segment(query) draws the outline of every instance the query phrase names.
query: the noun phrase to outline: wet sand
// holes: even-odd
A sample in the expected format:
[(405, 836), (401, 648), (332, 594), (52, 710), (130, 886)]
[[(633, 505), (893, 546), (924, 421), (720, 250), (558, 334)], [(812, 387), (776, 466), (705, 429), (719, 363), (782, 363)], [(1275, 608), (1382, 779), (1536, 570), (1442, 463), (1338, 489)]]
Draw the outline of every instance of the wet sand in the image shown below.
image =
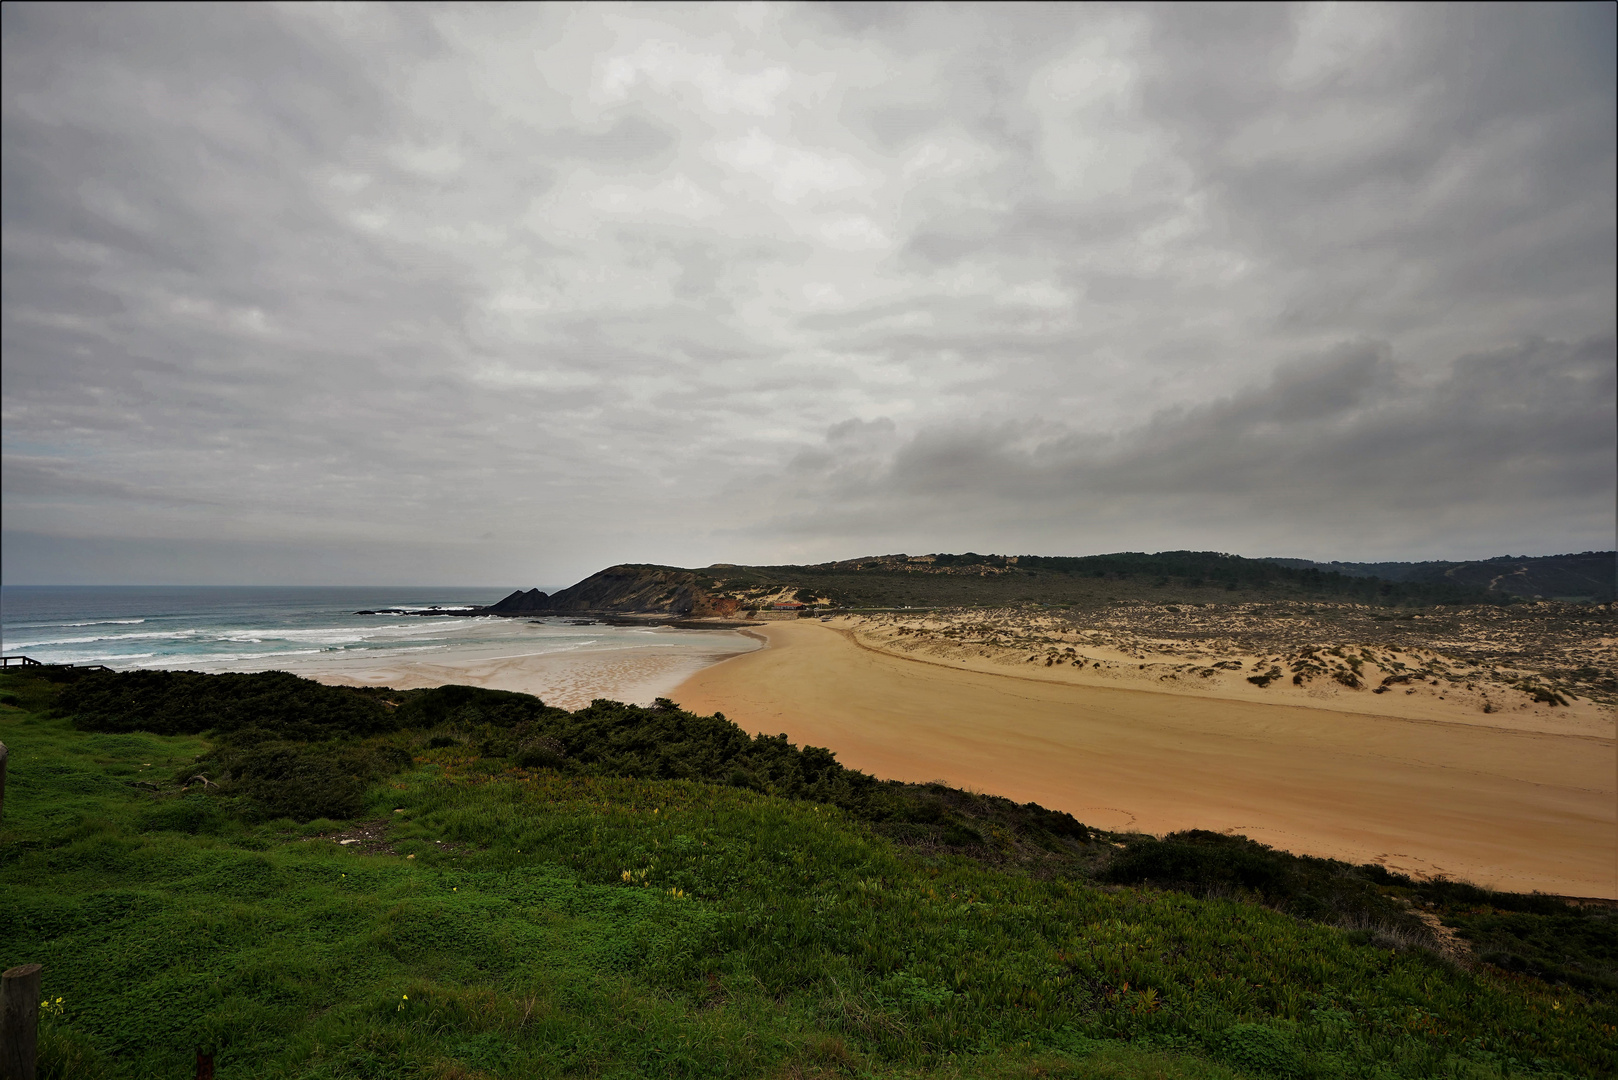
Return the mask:
[(760, 627), (770, 647), (699, 670), (668, 695), (695, 712), (722, 711), (749, 731), (784, 732), (795, 742), (830, 747), (844, 763), (885, 778), (947, 783), (1059, 808), (1096, 827), (1160, 834), (1188, 827), (1235, 832), (1292, 852), (1383, 864), (1406, 873), (1447, 876), (1502, 889), (1618, 899), (1618, 744), (1611, 727), (1548, 732), (1540, 725), (1462, 723), (1348, 711), (1340, 701), (1328, 709), (1060, 682), (928, 663), (861, 646), (845, 631), (808, 621)]
[(758, 636), (741, 633), (670, 631), (648, 635), (656, 640), (641, 647), (580, 648), (567, 651), (514, 652), (511, 643), (485, 647), (464, 647), (426, 659), (407, 658), (314, 660), (302, 663), (278, 662), (275, 667), (329, 684), (413, 689), (454, 683), (530, 693), (553, 705), (570, 709), (582, 707), (599, 698), (649, 705), (656, 697), (671, 696), (673, 688), (704, 667), (760, 647)]

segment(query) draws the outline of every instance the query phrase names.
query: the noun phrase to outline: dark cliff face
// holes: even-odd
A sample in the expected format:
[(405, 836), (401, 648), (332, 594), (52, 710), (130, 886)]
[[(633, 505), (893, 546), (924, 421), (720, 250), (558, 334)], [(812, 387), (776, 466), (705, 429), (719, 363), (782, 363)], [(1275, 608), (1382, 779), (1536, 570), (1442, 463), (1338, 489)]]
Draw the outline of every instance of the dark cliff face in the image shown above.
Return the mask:
[(689, 615), (698, 605), (700, 597), (694, 574), (689, 571), (663, 567), (615, 566), (599, 572), (572, 587), (562, 590), (548, 598), (546, 610), (555, 613), (579, 612), (666, 613), (673, 615)]

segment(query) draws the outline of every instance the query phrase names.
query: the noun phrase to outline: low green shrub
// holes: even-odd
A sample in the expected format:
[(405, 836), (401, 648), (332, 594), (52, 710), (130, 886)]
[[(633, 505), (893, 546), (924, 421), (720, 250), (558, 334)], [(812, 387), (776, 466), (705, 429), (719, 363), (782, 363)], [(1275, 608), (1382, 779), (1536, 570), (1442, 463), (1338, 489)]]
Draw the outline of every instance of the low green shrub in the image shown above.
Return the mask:
[(366, 788), (373, 782), (411, 764), (411, 754), (402, 747), (374, 742), (301, 743), (281, 741), (240, 744), (225, 741), (200, 762), (189, 766), (182, 772), (206, 770), (222, 795), (239, 797), (248, 816), (256, 821), (286, 818), (305, 822), (316, 818), (347, 819), (359, 815), (364, 809)]
[(218, 832), (229, 818), (221, 810), (218, 800), (199, 795), (189, 795), (169, 799), (137, 815), (134, 824), (139, 832), (178, 832), (190, 834)]
[(1120, 884), (1147, 885), (1186, 892), (1196, 896), (1227, 895), (1245, 897), (1305, 919), (1356, 926), (1389, 925), (1421, 939), (1429, 937), (1427, 928), (1386, 885), (1414, 885), (1407, 879), (1331, 860), (1291, 855), (1243, 837), (1190, 829), (1161, 838), (1131, 837), (1102, 873), (1102, 879)]
[(1302, 1072), (1303, 1058), (1290, 1033), (1269, 1025), (1245, 1023), (1231, 1026), (1212, 1040), (1214, 1049), (1220, 1058), (1241, 1069), (1267, 1076), (1292, 1076)]
[(70, 715), (82, 729), (115, 732), (142, 731), (163, 735), (210, 733), (231, 735), (240, 742), (282, 739), (313, 741), (371, 736), (399, 729), (398, 711), (384, 706), (382, 695), (368, 690), (328, 686), (282, 672), (243, 674), (207, 674), (183, 671), (150, 671), (83, 672), (65, 683), (55, 705), (62, 715)]
[(542, 735), (527, 740), (521, 743), (515, 756), (516, 763), (525, 768), (547, 768), (554, 769), (563, 767), (567, 762), (567, 751), (559, 739), (549, 736)]

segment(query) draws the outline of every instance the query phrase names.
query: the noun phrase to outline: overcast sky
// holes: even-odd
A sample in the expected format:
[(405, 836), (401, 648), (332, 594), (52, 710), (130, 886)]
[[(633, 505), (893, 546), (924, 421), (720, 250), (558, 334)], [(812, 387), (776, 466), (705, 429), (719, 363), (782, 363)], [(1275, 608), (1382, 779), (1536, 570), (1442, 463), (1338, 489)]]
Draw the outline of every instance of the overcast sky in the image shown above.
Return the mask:
[(801, 562), (907, 550), (1071, 554), (1180, 548), (1348, 560), (1539, 554), (1613, 547), (1615, 470), (1615, 6), (932, 6), (41, 6), (4, 4), (4, 582), (463, 583), (558, 586), (613, 562)]

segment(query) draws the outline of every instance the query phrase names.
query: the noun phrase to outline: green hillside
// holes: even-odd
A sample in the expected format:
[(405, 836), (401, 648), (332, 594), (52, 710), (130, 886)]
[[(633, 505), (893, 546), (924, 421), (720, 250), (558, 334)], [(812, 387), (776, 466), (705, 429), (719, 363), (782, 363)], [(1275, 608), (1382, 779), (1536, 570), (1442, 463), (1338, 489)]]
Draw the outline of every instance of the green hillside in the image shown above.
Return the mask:
[(696, 574), (711, 574), (721, 589), (734, 589), (755, 583), (798, 582), (845, 606), (916, 606), (1001, 605), (1025, 602), (1056, 603), (1090, 603), (1112, 599), (1230, 600), (1234, 594), (1281, 598), (1317, 599), (1393, 605), (1412, 604), (1502, 602), (1505, 598), (1471, 586), (1440, 582), (1393, 582), (1314, 568), (1296, 568), (1222, 553), (1184, 551), (1067, 557), (1055, 556), (935, 555), (919, 557), (893, 556), (811, 566), (708, 569)]
[[(0, 677), (0, 737), (12, 751), (0, 841), (0, 964), (45, 963), (42, 1076), (92, 1078), (190, 1075), (195, 1048), (214, 1049), (222, 1077), (867, 1076), (1277, 1077), (1596, 1076), (1618, 1071), (1618, 938), (1608, 909), (1410, 881), (1376, 870), (1283, 855), (1238, 839), (1191, 833), (1162, 840), (1100, 834), (1060, 813), (933, 785), (890, 784), (841, 767), (831, 753), (743, 732), (721, 717), (603, 702), (569, 713), (523, 695), (456, 687), (400, 693), (323, 687), (287, 676), (45, 672)], [(1432, 913), (1471, 944), (1462, 958), (1446, 952), (1416, 912)]]

